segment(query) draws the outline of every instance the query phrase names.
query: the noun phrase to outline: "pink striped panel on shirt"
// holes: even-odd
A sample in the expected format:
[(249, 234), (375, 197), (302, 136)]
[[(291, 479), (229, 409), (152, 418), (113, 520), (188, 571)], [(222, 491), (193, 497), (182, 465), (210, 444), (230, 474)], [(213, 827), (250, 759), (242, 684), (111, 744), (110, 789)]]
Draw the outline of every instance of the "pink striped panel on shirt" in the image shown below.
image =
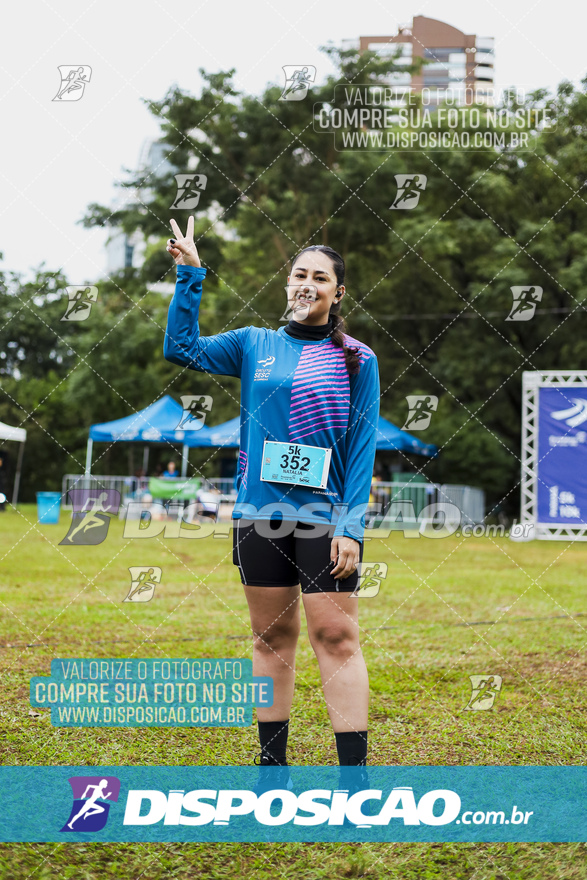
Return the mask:
[(289, 422), (290, 440), (299, 440), (320, 431), (331, 429), (339, 431), (347, 427), (350, 407), (350, 385), (343, 351), (329, 342), (324, 344), (304, 346), (293, 377)]
[(239, 455), (238, 466), (238, 471), (242, 474), (241, 478), (242, 484), (246, 491), (247, 485), (247, 467), (248, 463), (247, 456), (247, 452), (241, 451)]

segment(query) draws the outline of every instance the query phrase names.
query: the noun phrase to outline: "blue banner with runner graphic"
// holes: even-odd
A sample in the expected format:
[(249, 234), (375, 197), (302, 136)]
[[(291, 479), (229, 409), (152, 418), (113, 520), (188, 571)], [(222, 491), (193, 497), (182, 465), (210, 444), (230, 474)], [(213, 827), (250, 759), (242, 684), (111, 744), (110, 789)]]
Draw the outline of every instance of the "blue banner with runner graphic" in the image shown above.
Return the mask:
[(1, 842), (133, 842), (326, 841), (513, 842), (587, 842), (587, 767), (578, 766), (514, 766), (275, 767), (127, 766), (87, 767), (52, 766), (4, 767), (0, 768), (3, 797), (0, 830)]

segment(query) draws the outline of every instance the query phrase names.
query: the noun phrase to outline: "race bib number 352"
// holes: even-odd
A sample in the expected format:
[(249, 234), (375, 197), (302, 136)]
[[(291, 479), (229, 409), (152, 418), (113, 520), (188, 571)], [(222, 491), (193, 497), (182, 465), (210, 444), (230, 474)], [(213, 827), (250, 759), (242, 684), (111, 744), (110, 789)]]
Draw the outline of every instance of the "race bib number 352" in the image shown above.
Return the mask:
[(331, 448), (326, 448), (266, 440), (264, 444), (261, 472), (261, 481), (267, 481), (306, 486), (316, 488), (323, 488), (327, 486), (328, 474), (332, 452)]

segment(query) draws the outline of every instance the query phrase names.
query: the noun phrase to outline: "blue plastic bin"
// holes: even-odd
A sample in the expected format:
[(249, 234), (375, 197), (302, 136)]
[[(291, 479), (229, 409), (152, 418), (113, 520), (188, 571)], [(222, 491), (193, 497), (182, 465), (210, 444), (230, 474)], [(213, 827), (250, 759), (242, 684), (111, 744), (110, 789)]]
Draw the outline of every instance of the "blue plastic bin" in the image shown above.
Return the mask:
[(59, 522), (61, 499), (61, 492), (36, 492), (37, 504), (38, 522), (44, 524), (56, 524)]

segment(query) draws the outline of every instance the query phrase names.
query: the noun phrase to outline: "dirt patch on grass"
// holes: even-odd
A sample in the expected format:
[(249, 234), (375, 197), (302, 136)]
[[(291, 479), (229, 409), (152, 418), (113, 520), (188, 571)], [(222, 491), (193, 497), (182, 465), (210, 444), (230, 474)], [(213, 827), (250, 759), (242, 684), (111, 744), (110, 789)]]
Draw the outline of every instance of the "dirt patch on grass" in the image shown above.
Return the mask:
[(530, 652), (522, 654), (517, 654), (510, 659), (511, 667), (530, 681), (563, 681), (567, 682), (571, 681), (584, 683), (587, 678), (587, 654), (584, 649), (577, 651), (570, 649), (559, 649), (548, 653), (542, 652)]

